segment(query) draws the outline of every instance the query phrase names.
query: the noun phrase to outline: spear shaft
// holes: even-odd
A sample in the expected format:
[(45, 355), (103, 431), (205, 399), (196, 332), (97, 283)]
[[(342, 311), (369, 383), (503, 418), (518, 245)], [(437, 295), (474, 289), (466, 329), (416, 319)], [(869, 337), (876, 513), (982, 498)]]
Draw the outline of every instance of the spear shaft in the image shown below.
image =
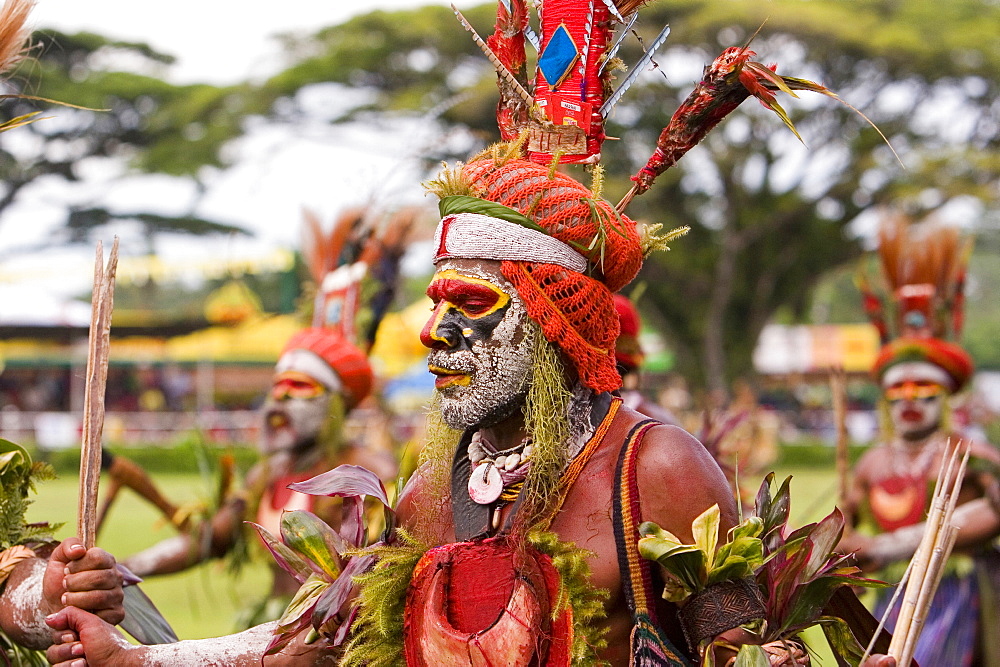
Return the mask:
[(98, 489), (101, 464), (101, 442), (105, 412), (105, 399), (109, 354), (110, 323), (113, 306), (114, 283), (118, 257), (118, 237), (114, 238), (106, 269), (103, 260), (103, 245), (98, 241), (95, 263), (94, 283), (92, 295), (92, 314), (88, 342), (88, 352), (81, 450), (77, 529), (78, 534), (86, 548), (93, 548), (96, 538)]

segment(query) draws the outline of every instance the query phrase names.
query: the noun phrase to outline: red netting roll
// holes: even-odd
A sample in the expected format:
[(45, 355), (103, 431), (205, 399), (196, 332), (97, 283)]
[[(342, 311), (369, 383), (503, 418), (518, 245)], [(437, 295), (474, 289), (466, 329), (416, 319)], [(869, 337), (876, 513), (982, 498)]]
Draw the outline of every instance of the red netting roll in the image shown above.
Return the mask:
[(551, 236), (570, 245), (586, 256), (590, 266), (587, 276), (555, 265), (517, 261), (503, 261), (502, 271), (524, 301), (529, 315), (539, 324), (546, 339), (558, 345), (572, 361), (583, 384), (597, 391), (611, 391), (619, 387), (621, 381), (615, 367), (614, 344), (618, 334), (618, 320), (612, 294), (632, 280), (641, 266), (643, 256), (634, 222), (616, 212), (610, 203), (594, 198), (590, 190), (567, 175), (556, 172), (550, 179), (548, 169), (528, 161), (514, 160), (501, 164), (485, 158), (466, 165), (463, 170), (480, 196), (521, 212), (543, 227)]
[(293, 335), (286, 345), (282, 354), (291, 350), (302, 349), (307, 350), (315, 354), (328, 364), (342, 381), (349, 407), (355, 406), (367, 397), (371, 391), (374, 381), (374, 376), (366, 354), (348, 341), (336, 330), (321, 328), (307, 328)]
[(644, 356), (639, 341), (639, 334), (641, 326), (641, 319), (637, 309), (630, 299), (621, 294), (614, 294), (614, 301), (619, 320), (620, 332), (615, 344), (615, 356), (618, 364), (629, 370), (637, 370), (642, 364)]

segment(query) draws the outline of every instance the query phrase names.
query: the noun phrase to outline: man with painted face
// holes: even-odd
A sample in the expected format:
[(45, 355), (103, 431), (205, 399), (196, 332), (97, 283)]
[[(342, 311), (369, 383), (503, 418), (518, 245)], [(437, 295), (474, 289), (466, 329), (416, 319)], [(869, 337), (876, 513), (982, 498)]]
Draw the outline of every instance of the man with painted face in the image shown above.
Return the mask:
[[(435, 257), (436, 272), (427, 290), (434, 307), (420, 338), (431, 350), (427, 363), (438, 387), (420, 467), (396, 505), (401, 541), (380, 551), (380, 564), (359, 583), (362, 592), (377, 591), (379, 629), (352, 626), (348, 648), (324, 648), (325, 640), (307, 645), (299, 638), (263, 664), (317, 664), (323, 660), (360, 664), (377, 658), (414, 665), (563, 665), (592, 663), (686, 665), (697, 659), (693, 647), (722, 633), (738, 644), (740, 623), (762, 616), (759, 599), (734, 592), (710, 605), (714, 612), (680, 614), (677, 606), (662, 600), (657, 565), (638, 556), (639, 522), (651, 520), (691, 543), (693, 520), (713, 504), (721, 507), (720, 535), (736, 523), (734, 500), (721, 471), (703, 446), (683, 430), (644, 418), (611, 393), (620, 385), (613, 354), (618, 324), (612, 294), (635, 276), (644, 256), (635, 225), (573, 179), (497, 150), (446, 174), (433, 189), (442, 198)], [(124, 646), (93, 619), (73, 610), (52, 620), (54, 627), (79, 631), (89, 664), (167, 664), (180, 658), (231, 665), (258, 664), (274, 627), (270, 624), (231, 638), (154, 648)], [(77, 643), (49, 651), (53, 663), (68, 659)]]
[[(303, 508), (316, 513), (335, 526), (339, 520), (339, 510), (334, 502), (288, 491), (287, 484), (302, 481), (344, 463), (363, 465), (388, 481), (395, 474), (395, 462), (391, 455), (342, 441), (345, 415), (370, 393), (374, 379), (366, 354), (333, 330), (310, 327), (291, 337), (276, 365), (272, 384), (263, 407), (260, 445), (262, 460), (248, 472), (244, 489), (230, 497), (203, 529), (208, 534), (184, 534), (171, 538), (130, 557), (124, 564), (141, 577), (180, 571), (209, 558), (224, 557), (245, 537), (240, 531), (248, 530), (243, 521), (254, 521), (278, 535), (282, 511)], [(271, 594), (247, 617), (247, 626), (278, 616), (299, 585), (281, 569), (275, 566)]]
[[(964, 439), (947, 425), (948, 398), (965, 387), (973, 372), (973, 360), (960, 346), (944, 338), (945, 333), (959, 334), (961, 323), (961, 294), (965, 251), (952, 228), (910, 228), (905, 221), (891, 217), (882, 229), (880, 251), (897, 313), (897, 337), (886, 342), (877, 359), (873, 372), (881, 387), (890, 432), (885, 441), (868, 450), (856, 466), (847, 510), (860, 529), (842, 540), (840, 550), (856, 552), (860, 564), (868, 569), (886, 568), (880, 578), (896, 582), (921, 541), (930, 494), (943, 458)], [(980, 623), (978, 617), (996, 595), (988, 584), (998, 556), (991, 543), (1000, 531), (1000, 519), (987, 499), (997, 484), (995, 473), (1000, 457), (994, 447), (984, 442), (971, 442), (971, 464), (962, 485), (954, 522), (959, 526), (955, 554), (933, 602), (914, 658), (922, 665), (999, 665), (994, 635), (995, 621)], [(890, 338), (879, 300), (866, 287), (865, 296), (870, 315), (885, 339)], [(889, 596), (885, 596), (875, 613), (879, 616)], [(890, 616), (890, 630), (896, 620)]]

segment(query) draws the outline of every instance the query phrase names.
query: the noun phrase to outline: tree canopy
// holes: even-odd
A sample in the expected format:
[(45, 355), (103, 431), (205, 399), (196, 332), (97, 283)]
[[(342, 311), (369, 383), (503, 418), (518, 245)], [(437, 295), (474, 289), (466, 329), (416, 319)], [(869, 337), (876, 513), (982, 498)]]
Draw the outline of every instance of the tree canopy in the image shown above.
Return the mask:
[[(816, 281), (827, 271), (861, 255), (863, 235), (887, 207), (898, 207), (916, 219), (933, 212), (969, 225), (996, 224), (1000, 119), (1000, 6), (987, 0), (930, 1), (742, 0), (672, 0), (643, 7), (636, 32), (646, 44), (665, 22), (673, 31), (656, 59), (659, 69), (640, 78), (610, 117), (604, 157), (610, 197), (625, 193), (632, 175), (651, 153), (660, 130), (700, 76), (701, 68), (725, 48), (751, 41), (762, 62), (778, 62), (778, 73), (808, 78), (827, 86), (878, 126), (900, 158), (858, 112), (829, 98), (803, 93), (800, 100), (781, 100), (806, 144), (800, 144), (770, 112), (747, 103), (628, 209), (633, 219), (693, 228), (671, 251), (648, 260), (639, 279), (647, 284), (640, 308), (664, 332), (676, 355), (678, 370), (698, 384), (720, 389), (751, 371), (751, 354), (760, 330), (780, 310), (803, 316)], [(80, 161), (89, 156), (125, 158), (133, 169), (193, 178), (226, 165), (226, 145), (246, 131), (247, 122), (295, 123), (312, 114), (331, 124), (359, 120), (389, 124), (401, 116), (417, 116), (441, 126), (443, 139), (424, 154), (429, 167), (444, 159), (459, 159), (497, 137), (493, 115), (497, 97), (494, 71), (446, 6), (430, 6), (410, 11), (375, 11), (286, 43), (295, 63), (262, 83), (228, 87), (167, 85), (155, 75), (101, 71), (99, 54), (125, 49), (153, 66), (166, 58), (140, 45), (114, 43), (92, 35), (51, 35), (39, 65), (37, 93), (82, 105), (113, 108), (110, 114), (74, 113), (72, 130), (36, 125), (52, 149), (44, 168), (71, 180)], [(305, 102), (307, 91), (333, 85), (348, 102), (317, 111)], [(482, 35), (491, 32), (495, 7), (491, 2), (463, 12)], [(636, 61), (643, 45), (628, 39), (620, 55), (627, 64)], [(4, 174), (31, 168), (3, 152)], [(8, 200), (18, 186), (17, 176), (5, 189)]]

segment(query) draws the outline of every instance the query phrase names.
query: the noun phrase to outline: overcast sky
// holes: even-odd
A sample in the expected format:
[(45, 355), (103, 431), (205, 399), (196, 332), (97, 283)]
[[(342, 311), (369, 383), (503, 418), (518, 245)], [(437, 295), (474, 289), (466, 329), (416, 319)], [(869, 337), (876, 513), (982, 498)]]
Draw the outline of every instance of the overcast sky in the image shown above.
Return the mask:
[[(165, 239), (157, 249), (164, 260), (187, 263), (206, 259), (239, 261), (268, 254), (278, 247), (297, 247), (302, 207), (314, 208), (329, 223), (341, 209), (378, 200), (424, 200), (413, 158), (422, 142), (435, 140), (418, 128), (399, 128), (403, 142), (362, 127), (271, 129), (253, 133), (239, 144), (239, 164), (213, 181), (196, 214), (248, 227), (258, 236), (252, 242), (237, 237), (215, 242)], [(369, 0), (362, 3), (339, 0), (283, 0), (276, 2), (221, 0), (172, 0), (168, 2), (140, 2), (136, 0), (39, 0), (31, 17), (36, 28), (51, 27), (65, 32), (90, 31), (125, 41), (144, 42), (179, 59), (167, 77), (176, 83), (203, 82), (221, 85), (268, 75), (283, 66), (274, 35), (291, 32), (310, 33), (364, 12), (443, 4), (446, 0)], [(59, 202), (69, 199), (80, 205), (107, 205), (120, 211), (159, 210), (167, 214), (184, 212), (193, 195), (190, 185), (163, 179), (132, 179), (121, 183), (112, 173), (98, 175), (78, 194), (71, 196), (42, 187), (24, 195), (20, 204), (6, 215), (0, 228), (0, 322), (20, 312), (37, 312), (43, 295), (52, 295), (56, 302), (90, 282), (93, 250), (28, 254), (19, 249), (45, 238), (65, 220), (65, 210)], [(461, 8), (477, 2), (466, 0), (455, 3)]]
[[(379, 9), (396, 9), (433, 4), (447, 4), (446, 0), (282, 0), (277, 2), (224, 0), (177, 0), (145, 2), (138, 0), (39, 0), (33, 14), (37, 27), (53, 27), (65, 32), (90, 31), (125, 40), (144, 41), (158, 49), (179, 57), (179, 62), (173, 74), (177, 81), (202, 81), (212, 83), (229, 83), (256, 75), (269, 73), (275, 50), (272, 35), (289, 32), (311, 32), (343, 21), (353, 15)], [(458, 7), (469, 6), (469, 0), (455, 2)]]

